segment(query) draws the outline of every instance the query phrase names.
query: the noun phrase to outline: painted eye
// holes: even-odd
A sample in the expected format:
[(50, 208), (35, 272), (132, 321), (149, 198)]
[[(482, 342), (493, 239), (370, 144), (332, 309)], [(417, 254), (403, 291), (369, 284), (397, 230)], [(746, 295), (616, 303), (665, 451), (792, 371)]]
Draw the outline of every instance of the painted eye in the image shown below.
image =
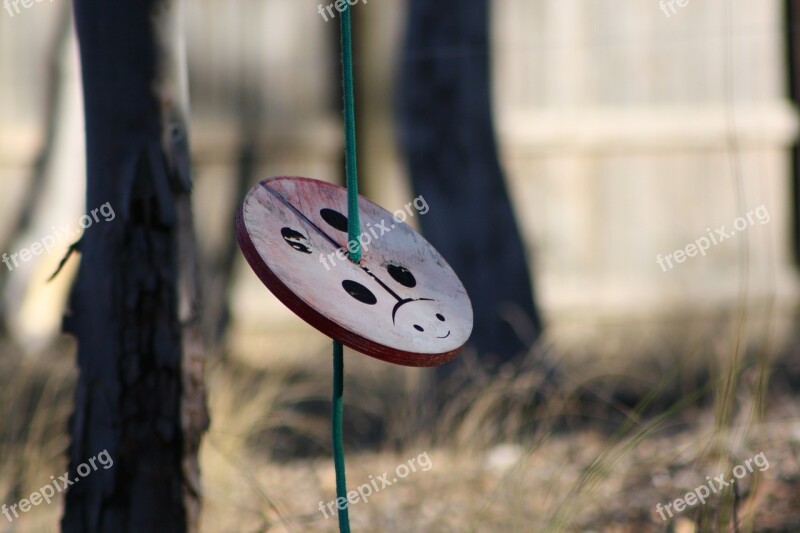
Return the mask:
[(328, 208), (324, 208), (320, 210), (321, 217), (331, 226), (339, 231), (346, 232), (348, 231), (348, 220), (346, 216), (334, 210)]
[(437, 319), (443, 322), (445, 321), (445, 317), (442, 315), (438, 313), (435, 315)]
[(301, 233), (288, 227), (281, 228), (281, 234), (285, 241), (294, 249), (302, 253), (311, 254), (310, 243), (307, 237)]
[(420, 326), (415, 324), (413, 327), (418, 331), (423, 332), (424, 332), (424, 328)]
[(342, 284), (343, 289), (355, 299), (367, 305), (373, 305), (377, 303), (377, 300), (375, 296), (368, 288), (357, 282), (349, 280), (344, 280)]
[(386, 267), (388, 272), (393, 279), (402, 285), (409, 288), (415, 287), (417, 283), (415, 278), (411, 272), (404, 267), (390, 264)]

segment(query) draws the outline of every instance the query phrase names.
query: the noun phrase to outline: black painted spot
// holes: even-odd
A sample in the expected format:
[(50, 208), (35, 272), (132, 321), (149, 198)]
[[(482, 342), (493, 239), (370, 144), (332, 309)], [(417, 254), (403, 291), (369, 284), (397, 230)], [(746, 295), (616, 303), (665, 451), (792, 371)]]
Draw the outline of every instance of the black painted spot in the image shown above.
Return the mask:
[(343, 232), (348, 232), (348, 220), (346, 216), (334, 210), (326, 208), (320, 210), (320, 214), (325, 221), (334, 228)]
[(291, 247), (300, 252), (308, 254), (312, 254), (310, 247), (310, 242), (306, 236), (299, 232), (287, 227), (281, 228), (281, 233), (284, 239)]
[(445, 321), (445, 317), (442, 315), (438, 313), (437, 312), (436, 317), (437, 319), (443, 322)]
[(424, 328), (420, 326), (415, 324), (413, 327), (418, 331), (423, 332), (424, 332)]
[(415, 278), (411, 272), (404, 267), (390, 264), (386, 267), (388, 272), (393, 279), (402, 285), (409, 288), (415, 287), (417, 283)]
[(344, 280), (342, 283), (344, 290), (354, 298), (359, 301), (365, 304), (372, 305), (376, 304), (377, 300), (375, 296), (368, 288), (357, 282), (349, 280)]

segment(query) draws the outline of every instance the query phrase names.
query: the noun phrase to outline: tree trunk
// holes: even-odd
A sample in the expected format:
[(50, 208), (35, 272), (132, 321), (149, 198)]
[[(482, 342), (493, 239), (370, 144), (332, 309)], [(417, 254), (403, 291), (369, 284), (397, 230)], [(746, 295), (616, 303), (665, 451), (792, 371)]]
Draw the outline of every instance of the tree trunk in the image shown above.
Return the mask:
[[(6, 233), (5, 239), (0, 239), (0, 250), (7, 250), (30, 229), (38, 211), (48, 207), (43, 205), (41, 191), (46, 187), (48, 176), (52, 176), (51, 166), (54, 162), (54, 155), (59, 137), (58, 133), (62, 126), (62, 101), (64, 97), (64, 50), (68, 44), (72, 25), (69, 6), (65, 4), (60, 6), (54, 34), (49, 44), (46, 56), (45, 93), (44, 108), (42, 120), (43, 141), (34, 160), (23, 197), (19, 202), (19, 209), (5, 229)], [(7, 317), (13, 315), (22, 304), (20, 297), (0, 302), (0, 334), (7, 335), (9, 331)], [(0, 298), (8, 298), (7, 287), (12, 283), (8, 268), (0, 268)]]
[[(800, 0), (784, 0), (784, 9), (786, 13), (785, 40), (788, 77), (788, 90), (790, 98), (795, 107), (800, 107), (800, 33), (798, 29), (800, 22)], [(793, 249), (795, 263), (800, 266), (800, 143), (795, 142), (792, 148), (792, 180), (793, 202), (793, 218), (792, 223), (794, 245)]]
[[(78, 246), (83, 257), (63, 328), (77, 337), (79, 377), (71, 425), (70, 479), (81, 481), (68, 489), (62, 527), (66, 532), (196, 531), (200, 497), (197, 455), (201, 435), (208, 424), (203, 385), (203, 349), (199, 332), (190, 193), (185, 67), (178, 27), (178, 2), (163, 0), (75, 0), (74, 7), (82, 70), (87, 148), (87, 213), (108, 203), (115, 214), (88, 227)], [(81, 479), (77, 467), (106, 449), (114, 464), (110, 469), (100, 468)]]
[[(475, 327), (470, 343), (486, 367), (491, 368), (514, 359), (526, 350), (539, 334), (542, 326), (534, 303), (524, 244), (516, 224), (498, 157), (491, 110), (488, 0), (411, 0), (397, 97), (401, 143), (405, 151), (415, 194), (422, 194), (432, 208), (420, 221), (425, 236), (442, 254), (461, 278), (471, 298), (475, 313)], [(457, 360), (437, 370), (440, 377), (450, 375)]]

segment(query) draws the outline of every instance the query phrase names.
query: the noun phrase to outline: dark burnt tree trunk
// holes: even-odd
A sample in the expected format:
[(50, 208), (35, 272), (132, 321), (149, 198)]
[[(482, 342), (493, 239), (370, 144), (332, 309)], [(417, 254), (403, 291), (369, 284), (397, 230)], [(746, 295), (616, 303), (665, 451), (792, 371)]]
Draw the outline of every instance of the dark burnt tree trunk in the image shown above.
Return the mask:
[[(788, 90), (789, 96), (792, 102), (796, 107), (800, 107), (800, 0), (784, 0), (784, 7), (786, 14), (786, 38), (785, 42), (786, 50)], [(794, 255), (796, 264), (800, 266), (800, 143), (795, 142), (792, 148), (792, 183), (794, 200), (793, 205), (793, 225)]]
[[(415, 194), (423, 194), (431, 210), (419, 220), (425, 236), (445, 257), (461, 278), (472, 300), (475, 316), (475, 326), (471, 342), (485, 368), (491, 371), (499, 364), (515, 360), (528, 349), (540, 332), (541, 324), (534, 302), (525, 249), (515, 220), (498, 157), (491, 108), (490, 75), (489, 10), (488, 0), (409, 0), (409, 13), (399, 80), (396, 94), (401, 142), (407, 159)], [(440, 378), (450, 375), (462, 358), (437, 369)]]
[(203, 383), (203, 351), (197, 326), (198, 303), (194, 275), (194, 241), (190, 203), (190, 182), (184, 75), (177, 28), (179, 3), (171, 0), (74, 0), (74, 12), (80, 50), (85, 112), (87, 156), (87, 211), (110, 202), (116, 218), (89, 226), (78, 246), (82, 259), (63, 328), (77, 337), (79, 377), (71, 423), (70, 478), (77, 478), (76, 468), (105, 449), (114, 460), (113, 468), (96, 470), (68, 489), (62, 527), (66, 532), (196, 531), (199, 511), (199, 479), (197, 453), (201, 435), (207, 425)]

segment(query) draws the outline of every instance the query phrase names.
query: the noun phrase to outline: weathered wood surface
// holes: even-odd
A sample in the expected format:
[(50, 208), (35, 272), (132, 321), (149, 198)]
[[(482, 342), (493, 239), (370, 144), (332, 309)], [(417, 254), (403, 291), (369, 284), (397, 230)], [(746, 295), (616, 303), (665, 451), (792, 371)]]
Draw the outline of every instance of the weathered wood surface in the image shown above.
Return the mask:
[(362, 260), (357, 266), (347, 258), (347, 191), (339, 186), (306, 178), (273, 178), (261, 182), (248, 193), (237, 216), (237, 236), (245, 257), (262, 281), (286, 306), (317, 329), (358, 351), (386, 361), (409, 366), (435, 366), (452, 359), (468, 339), (472, 329), (473, 315), (470, 301), (462, 284), (450, 266), (427, 241), (401, 220), (400, 210), (393, 214), (360, 196), (359, 200), (361, 227)]

